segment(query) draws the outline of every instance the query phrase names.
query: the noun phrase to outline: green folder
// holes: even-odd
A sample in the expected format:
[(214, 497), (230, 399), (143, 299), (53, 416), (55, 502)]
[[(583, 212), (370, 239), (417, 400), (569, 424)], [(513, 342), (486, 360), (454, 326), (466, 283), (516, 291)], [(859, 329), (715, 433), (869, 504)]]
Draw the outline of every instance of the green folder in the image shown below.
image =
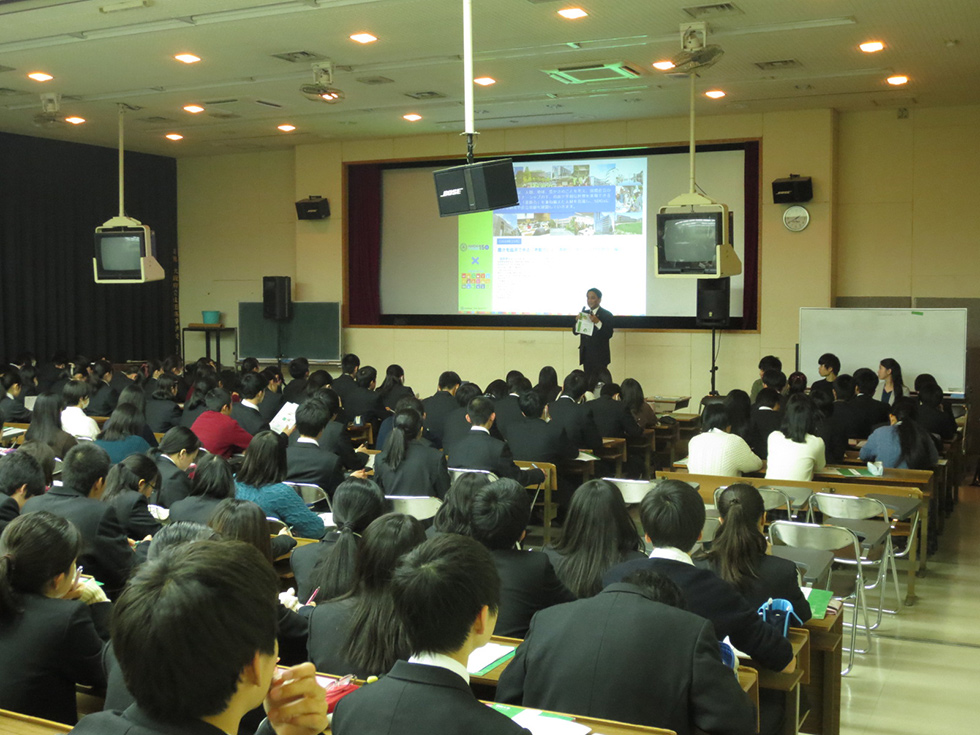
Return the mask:
[(807, 598), (811, 611), (811, 615), (813, 619), (824, 619), (826, 615), (828, 605), (833, 596), (831, 591), (818, 589), (811, 589)]
[(492, 662), (474, 675), (479, 676), (483, 676), (499, 666), (504, 662), (512, 658), (515, 654), (517, 648), (513, 648), (509, 652)]

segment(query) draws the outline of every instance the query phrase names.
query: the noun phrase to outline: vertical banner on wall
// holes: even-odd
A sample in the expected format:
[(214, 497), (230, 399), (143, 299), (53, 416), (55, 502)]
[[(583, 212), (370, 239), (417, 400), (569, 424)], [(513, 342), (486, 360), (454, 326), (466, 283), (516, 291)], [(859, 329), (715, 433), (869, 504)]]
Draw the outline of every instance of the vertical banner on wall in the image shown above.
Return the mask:
[(485, 313), (491, 310), (493, 279), (493, 259), (491, 245), (493, 234), (493, 212), (488, 211), (459, 216), (458, 273), (458, 309), (460, 313)]

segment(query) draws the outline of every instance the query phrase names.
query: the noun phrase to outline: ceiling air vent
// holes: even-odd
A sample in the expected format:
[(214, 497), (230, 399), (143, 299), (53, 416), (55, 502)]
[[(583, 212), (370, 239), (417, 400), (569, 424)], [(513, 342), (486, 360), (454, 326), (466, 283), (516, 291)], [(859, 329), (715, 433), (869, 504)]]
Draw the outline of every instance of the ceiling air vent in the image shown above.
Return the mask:
[(153, 124), (172, 123), (177, 121), (175, 119), (163, 116), (150, 116), (138, 119), (139, 122)]
[(367, 85), (378, 85), (391, 83), (395, 80), (382, 76), (374, 76), (372, 77), (363, 77), (355, 79), (358, 82)]
[(273, 58), (277, 58), (292, 63), (311, 63), (326, 60), (327, 57), (317, 53), (308, 51), (285, 52), (287, 53), (272, 54)]
[(409, 93), (405, 94), (413, 99), (420, 100), (441, 99), (446, 97), (446, 95), (435, 91), (421, 91), (423, 92)]
[(206, 106), (210, 106), (226, 104), (230, 104), (239, 102), (239, 99), (235, 98), (225, 98), (227, 99), (208, 100), (201, 103)]
[(705, 5), (688, 7), (683, 9), (685, 13), (695, 20), (699, 20), (727, 15), (740, 15), (745, 13), (740, 8), (733, 3), (717, 3)]
[(789, 59), (785, 60), (778, 60), (763, 62), (756, 62), (755, 66), (761, 70), (766, 71), (777, 71), (791, 69), (797, 69), (802, 68), (803, 65), (798, 61), (794, 59)]
[(566, 84), (576, 84), (600, 82), (627, 79), (634, 79), (641, 76), (645, 73), (641, 66), (625, 62), (612, 62), (610, 63), (568, 66), (550, 70), (542, 70), (554, 79)]
[(280, 109), (284, 108), (282, 104), (271, 101), (266, 100), (256, 99), (255, 103), (259, 105), (271, 108)]
[(220, 111), (213, 111), (208, 113), (209, 117), (222, 120), (226, 120), (237, 119), (242, 116), (238, 114)]
[(5, 65), (0, 65), (0, 73), (12, 71), (16, 70), (15, 69), (14, 67), (4, 66)]

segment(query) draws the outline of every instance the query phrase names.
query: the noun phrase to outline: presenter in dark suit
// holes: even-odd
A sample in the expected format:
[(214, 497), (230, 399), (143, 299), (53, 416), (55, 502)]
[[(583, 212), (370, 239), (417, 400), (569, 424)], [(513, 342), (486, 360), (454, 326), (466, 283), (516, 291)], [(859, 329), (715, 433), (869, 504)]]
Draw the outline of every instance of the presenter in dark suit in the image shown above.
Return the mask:
[(696, 730), (724, 735), (749, 735), (755, 732), (755, 710), (730, 668), (721, 662), (715, 631), (707, 620), (682, 609), (683, 599), (675, 583), (653, 572), (641, 571), (591, 597), (540, 611), (533, 618), (529, 632), (500, 679), (496, 695), (499, 702), (672, 730), (679, 735), (688, 735)]
[(580, 334), (579, 359), (586, 374), (587, 382), (590, 389), (595, 386), (598, 371), (607, 367), (611, 361), (609, 343), (614, 331), (614, 319), (612, 314), (601, 306), (602, 293), (596, 288), (587, 290), (587, 306), (582, 313), (586, 313), (593, 326), (593, 331), (591, 335), (581, 334), (577, 331), (577, 327), (572, 327), (575, 333)]

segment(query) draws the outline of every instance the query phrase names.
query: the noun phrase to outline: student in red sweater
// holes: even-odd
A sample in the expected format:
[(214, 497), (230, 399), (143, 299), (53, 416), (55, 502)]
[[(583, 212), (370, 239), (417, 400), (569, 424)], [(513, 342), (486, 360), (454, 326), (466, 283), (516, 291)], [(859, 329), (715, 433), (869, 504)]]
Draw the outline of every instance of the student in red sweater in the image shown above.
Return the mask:
[(231, 395), (223, 388), (215, 388), (208, 393), (205, 400), (208, 409), (195, 420), (191, 427), (192, 432), (200, 439), (202, 445), (208, 452), (227, 458), (246, 449), (253, 436), (243, 429), (231, 416)]

